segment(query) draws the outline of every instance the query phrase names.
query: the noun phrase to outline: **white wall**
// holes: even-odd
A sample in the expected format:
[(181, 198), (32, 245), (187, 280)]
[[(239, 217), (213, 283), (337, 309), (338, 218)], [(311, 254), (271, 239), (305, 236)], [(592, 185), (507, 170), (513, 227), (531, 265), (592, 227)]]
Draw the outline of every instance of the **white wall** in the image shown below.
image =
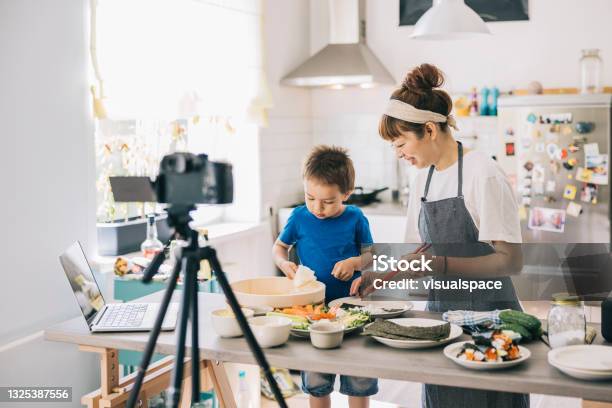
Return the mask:
[[(367, 40), (369, 45), (398, 82), (410, 68), (423, 62), (435, 63), (448, 74), (448, 89), (454, 92), (467, 92), (472, 85), (478, 87), (495, 84), (503, 90), (523, 87), (532, 80), (538, 80), (546, 87), (580, 87), (579, 59), (583, 48), (600, 48), (604, 63), (612, 64), (612, 26), (608, 23), (612, 17), (612, 8), (609, 0), (529, 0), (530, 21), (488, 23), (492, 36), (476, 40), (442, 42), (434, 41), (417, 41), (409, 39), (413, 26), (399, 26), (399, 0), (376, 1), (369, 0), (367, 10)], [(325, 0), (311, 0), (313, 4), (311, 43), (312, 52), (320, 49), (327, 41), (327, 24)], [(606, 85), (612, 85), (612, 70), (607, 69), (604, 75)]]
[[(0, 3), (0, 53), (2, 57), (0, 81), (0, 120), (2, 124), (3, 157), (0, 161), (0, 184), (2, 188), (2, 213), (8, 221), (2, 235), (2, 269), (0, 273), (0, 347), (80, 313), (58, 260), (58, 255), (75, 240), (81, 240), (90, 255), (95, 251), (95, 216), (93, 132), (89, 109), (87, 70), (88, 54), (88, 2), (75, 0), (58, 0), (51, 2), (31, 0), (5, 0)], [(39, 339), (0, 353), (0, 385), (71, 385), (76, 399), (72, 406), (79, 406), (78, 396), (93, 389), (99, 376), (95, 357), (78, 352), (74, 345), (52, 344)]]
[[(609, 0), (529, 0), (530, 21), (488, 23), (492, 36), (476, 40), (443, 42), (430, 41), (424, 42), (409, 39), (413, 26), (399, 26), (399, 0), (376, 1), (369, 0), (367, 10), (367, 41), (370, 47), (399, 83), (411, 68), (423, 62), (433, 63), (443, 69), (447, 77), (446, 89), (454, 93), (466, 93), (473, 85), (478, 87), (496, 85), (503, 91), (525, 87), (530, 81), (538, 80), (546, 87), (580, 87), (579, 60), (582, 48), (601, 48), (605, 66), (612, 64), (612, 26), (608, 23), (612, 18), (612, 8)], [(339, 144), (349, 148), (356, 165), (357, 183), (369, 187), (392, 185), (395, 175), (389, 173), (395, 166), (387, 145), (379, 139), (376, 128), (380, 114), (394, 87), (388, 86), (372, 89), (312, 90), (313, 137), (316, 143)], [(329, 38), (328, 13), (328, 0), (310, 0), (311, 55), (327, 44)], [(496, 136), (494, 122), (486, 121), (476, 123), (466, 118), (460, 125), (462, 131), (479, 134), (481, 147), (487, 150)], [(607, 69), (604, 74), (605, 84), (612, 85), (612, 69)]]
[(278, 207), (292, 204), (303, 199), (303, 191), (301, 183), (301, 164), (304, 157), (312, 146), (311, 101), (309, 90), (284, 87), (279, 86), (280, 79), (310, 55), (310, 33), (309, 4), (308, 0), (265, 0), (264, 4), (266, 61), (266, 69), (275, 107), (270, 110), (270, 126), (260, 130), (260, 151), (263, 213), (265, 217), (268, 206)]

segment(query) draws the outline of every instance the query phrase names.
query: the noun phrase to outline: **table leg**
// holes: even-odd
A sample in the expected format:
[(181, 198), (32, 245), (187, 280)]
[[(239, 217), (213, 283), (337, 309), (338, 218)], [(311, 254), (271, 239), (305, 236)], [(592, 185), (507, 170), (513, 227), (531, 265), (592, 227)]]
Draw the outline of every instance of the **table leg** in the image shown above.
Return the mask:
[(223, 363), (218, 361), (214, 362), (206, 360), (205, 363), (208, 374), (211, 378), (217, 398), (222, 408), (235, 408), (237, 407)]
[(594, 401), (584, 400), (582, 402), (582, 408), (612, 408), (612, 403)]
[[(134, 373), (123, 377), (119, 377), (118, 353), (116, 349), (88, 346), (79, 346), (80, 350), (101, 354), (101, 388), (81, 397), (81, 403), (89, 408), (112, 408), (125, 406), (138, 374)], [(203, 360), (200, 362), (201, 382), (201, 390), (207, 390), (213, 388), (222, 408), (236, 408), (236, 404), (223, 363)], [(168, 388), (170, 384), (174, 358), (169, 356), (150, 365), (145, 375), (140, 395), (142, 407), (147, 407), (147, 398), (157, 394)], [(181, 408), (190, 406), (191, 396), (191, 361), (187, 360), (184, 365), (184, 372), (181, 399)]]

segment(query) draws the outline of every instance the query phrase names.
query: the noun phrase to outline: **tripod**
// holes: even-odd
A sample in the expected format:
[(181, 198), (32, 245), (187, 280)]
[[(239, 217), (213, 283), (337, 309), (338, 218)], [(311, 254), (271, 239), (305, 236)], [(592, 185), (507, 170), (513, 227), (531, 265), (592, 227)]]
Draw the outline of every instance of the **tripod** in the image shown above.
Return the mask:
[[(179, 248), (180, 254), (176, 261), (166, 290), (160, 305), (160, 309), (146, 347), (131, 394), (127, 403), (128, 408), (136, 406), (146, 371), (150, 363), (163, 321), (176, 286), (179, 275), (182, 270), (184, 285), (179, 315), (177, 341), (175, 359), (169, 391), (168, 407), (178, 408), (183, 377), (187, 323), (191, 321), (191, 336), (192, 404), (200, 401), (200, 393), (198, 305), (198, 286), (197, 275), (201, 260), (208, 260), (245, 337), (250, 349), (271, 387), (276, 400), (281, 408), (288, 408), (272, 373), (269, 365), (249, 326), (217, 257), (215, 249), (209, 246), (199, 247), (197, 232), (191, 229), (188, 224), (192, 219), (188, 213), (196, 207), (192, 205), (173, 205), (167, 210), (169, 227), (175, 227), (175, 234), (187, 241), (187, 246)], [(144, 273), (143, 282), (148, 283), (157, 272), (164, 259), (164, 251), (158, 253)]]

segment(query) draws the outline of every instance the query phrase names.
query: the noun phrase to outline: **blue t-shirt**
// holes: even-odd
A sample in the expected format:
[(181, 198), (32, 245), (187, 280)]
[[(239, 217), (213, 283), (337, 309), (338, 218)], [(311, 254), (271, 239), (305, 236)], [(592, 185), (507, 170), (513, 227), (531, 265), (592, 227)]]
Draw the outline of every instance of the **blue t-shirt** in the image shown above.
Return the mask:
[(279, 237), (280, 241), (288, 245), (296, 245), (298, 255), (301, 263), (314, 271), (317, 279), (326, 285), (326, 302), (339, 298), (349, 296), (351, 282), (361, 275), (357, 271), (349, 281), (342, 281), (336, 278), (331, 274), (335, 264), (339, 261), (360, 255), (362, 246), (368, 246), (373, 244), (368, 221), (360, 209), (351, 205), (346, 205), (343, 213), (334, 218), (319, 219), (307, 210), (307, 206), (303, 205), (294, 209)]

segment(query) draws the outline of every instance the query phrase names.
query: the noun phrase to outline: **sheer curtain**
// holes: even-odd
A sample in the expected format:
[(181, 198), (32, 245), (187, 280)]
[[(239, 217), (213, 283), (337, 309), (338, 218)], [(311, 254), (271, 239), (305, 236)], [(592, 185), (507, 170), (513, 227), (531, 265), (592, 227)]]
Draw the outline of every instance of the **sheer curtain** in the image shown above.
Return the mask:
[(258, 1), (184, 0), (98, 0), (96, 24), (96, 50), (101, 78), (104, 82), (105, 105), (110, 118), (137, 118), (172, 119), (199, 114), (209, 116), (217, 115), (243, 117), (257, 93), (260, 76), (260, 9)]
[[(208, 154), (214, 159), (236, 160), (234, 171), (236, 198), (231, 213), (258, 213), (250, 209), (259, 181), (254, 178), (258, 173), (257, 125), (265, 125), (267, 108), (271, 106), (263, 64), (261, 1), (257, 0), (91, 0), (94, 13), (92, 20), (92, 58), (96, 79), (96, 97), (100, 98), (105, 115), (99, 118), (96, 128), (98, 189), (98, 220), (105, 221), (137, 215), (139, 208), (113, 204), (108, 183), (108, 175), (155, 175), (158, 160), (169, 151), (183, 150)], [(237, 148), (248, 148), (252, 154), (236, 155)], [(248, 194), (239, 189), (241, 185), (248, 189)], [(221, 212), (209, 210), (219, 216)]]

